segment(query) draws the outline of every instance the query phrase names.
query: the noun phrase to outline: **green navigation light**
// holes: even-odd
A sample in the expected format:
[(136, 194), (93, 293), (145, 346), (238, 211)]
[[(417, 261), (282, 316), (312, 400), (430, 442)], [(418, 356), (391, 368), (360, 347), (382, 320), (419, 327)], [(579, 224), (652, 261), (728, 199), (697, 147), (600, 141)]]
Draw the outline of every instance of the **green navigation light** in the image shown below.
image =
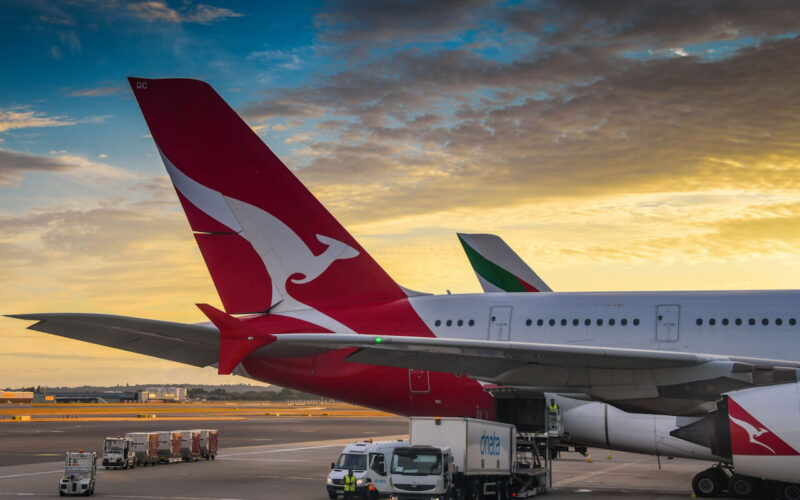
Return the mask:
[(382, 338), (380, 337), (376, 337), (374, 340), (375, 343), (380, 343), (382, 342)]

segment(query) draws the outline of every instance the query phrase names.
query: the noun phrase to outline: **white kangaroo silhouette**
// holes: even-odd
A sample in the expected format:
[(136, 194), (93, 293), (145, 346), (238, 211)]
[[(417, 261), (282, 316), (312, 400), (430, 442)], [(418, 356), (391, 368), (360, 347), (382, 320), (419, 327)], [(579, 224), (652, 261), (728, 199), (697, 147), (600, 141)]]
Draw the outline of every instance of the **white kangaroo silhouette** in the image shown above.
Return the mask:
[(763, 434), (770, 432), (768, 429), (762, 428), (758, 429), (751, 424), (745, 421), (737, 419), (729, 415), (729, 419), (734, 423), (739, 426), (748, 433), (750, 443), (756, 444), (761, 446), (769, 450), (773, 454), (777, 454), (774, 450), (765, 444), (755, 440), (757, 438)]
[(159, 150), (167, 170), (177, 190), (194, 205), (211, 217), (241, 235), (252, 245), (264, 264), (272, 283), (271, 313), (298, 318), (338, 333), (356, 333), (339, 322), (289, 295), (286, 289), (287, 280), (297, 284), (307, 284), (321, 275), (337, 260), (348, 259), (358, 256), (359, 252), (347, 244), (317, 233), (317, 240), (328, 246), (322, 254), (316, 256), (295, 232), (281, 220), (260, 208), (224, 195), (195, 181), (182, 172)]

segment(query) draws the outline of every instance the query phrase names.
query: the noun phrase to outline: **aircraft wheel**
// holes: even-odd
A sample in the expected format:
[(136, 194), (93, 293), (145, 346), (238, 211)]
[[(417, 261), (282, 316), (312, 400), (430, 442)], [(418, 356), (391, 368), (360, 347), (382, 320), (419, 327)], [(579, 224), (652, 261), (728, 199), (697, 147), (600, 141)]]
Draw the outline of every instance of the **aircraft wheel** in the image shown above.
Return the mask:
[(692, 488), (697, 497), (716, 497), (722, 492), (725, 478), (723, 473), (718, 468), (709, 468), (695, 475), (692, 481)]
[(731, 476), (728, 485), (728, 489), (731, 496), (735, 498), (754, 498), (760, 489), (761, 482), (758, 478), (743, 475), (735, 474)]
[(800, 500), (800, 485), (796, 484), (789, 483), (785, 483), (780, 486), (779, 491), (779, 495), (778, 497), (782, 500)]

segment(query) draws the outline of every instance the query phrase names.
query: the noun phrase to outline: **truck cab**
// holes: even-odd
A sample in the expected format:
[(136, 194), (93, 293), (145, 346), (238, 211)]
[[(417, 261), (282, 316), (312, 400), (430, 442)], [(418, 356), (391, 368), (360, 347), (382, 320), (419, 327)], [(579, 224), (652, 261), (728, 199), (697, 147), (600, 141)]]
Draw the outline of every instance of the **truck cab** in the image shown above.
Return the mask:
[(66, 452), (65, 469), (64, 474), (59, 482), (59, 496), (72, 495), (79, 495), (88, 496), (93, 494), (95, 486), (96, 470), (96, 452), (79, 452)]
[(389, 480), (389, 470), (394, 450), (399, 447), (408, 446), (407, 441), (382, 441), (378, 442), (364, 441), (349, 444), (345, 446), (336, 462), (331, 464), (331, 471), (328, 476), (326, 487), (329, 497), (333, 500), (344, 493), (344, 477), (351, 468), (356, 479), (356, 497), (365, 499), (379, 495), (387, 495), (391, 493), (391, 488)]
[(129, 467), (134, 467), (136, 463), (136, 454), (134, 450), (133, 442), (132, 438), (116, 436), (118, 437), (107, 437), (104, 442), (102, 464), (107, 469), (114, 467), (125, 469)]
[(401, 499), (407, 496), (415, 498), (426, 497), (426, 498), (437, 497), (450, 498), (453, 494), (453, 473), (455, 468), (453, 464), (453, 455), (450, 447), (443, 447), (424, 445), (400, 447), (394, 450), (391, 465), (391, 483), (393, 491), (392, 499)]

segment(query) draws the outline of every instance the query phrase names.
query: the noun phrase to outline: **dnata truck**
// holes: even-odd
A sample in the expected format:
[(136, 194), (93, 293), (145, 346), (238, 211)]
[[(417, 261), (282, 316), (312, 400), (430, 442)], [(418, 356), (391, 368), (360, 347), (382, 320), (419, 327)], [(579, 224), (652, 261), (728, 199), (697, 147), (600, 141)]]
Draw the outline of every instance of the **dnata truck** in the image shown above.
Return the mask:
[(391, 493), (391, 489), (389, 485), (389, 468), (394, 450), (399, 447), (409, 446), (407, 441), (382, 441), (374, 442), (366, 441), (347, 444), (341, 452), (337, 461), (331, 464), (331, 471), (328, 476), (326, 486), (329, 497), (333, 500), (344, 493), (344, 479), (349, 469), (352, 469), (356, 480), (356, 498), (367, 499), (373, 496), (381, 495), (385, 496)]
[(419, 417), (410, 419), (410, 446), (396, 448), (393, 454), (390, 471), (393, 500), (417, 500), (482, 498), (487, 497), (507, 499), (513, 496), (524, 497), (533, 495), (543, 491), (545, 484), (543, 474), (537, 476), (529, 469), (523, 469), (517, 462), (517, 433), (513, 425), (466, 418)]
[(135, 466), (136, 462), (136, 455), (133, 448), (133, 441), (131, 438), (118, 436), (116, 437), (109, 437), (105, 438), (103, 450), (102, 465), (109, 469), (113, 467), (124, 469)]
[(88, 496), (93, 494), (95, 488), (96, 468), (96, 452), (84, 452), (67, 452), (66, 457), (64, 474), (59, 482), (59, 496), (72, 495), (81, 495)]

